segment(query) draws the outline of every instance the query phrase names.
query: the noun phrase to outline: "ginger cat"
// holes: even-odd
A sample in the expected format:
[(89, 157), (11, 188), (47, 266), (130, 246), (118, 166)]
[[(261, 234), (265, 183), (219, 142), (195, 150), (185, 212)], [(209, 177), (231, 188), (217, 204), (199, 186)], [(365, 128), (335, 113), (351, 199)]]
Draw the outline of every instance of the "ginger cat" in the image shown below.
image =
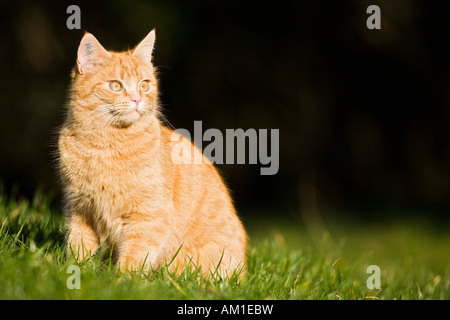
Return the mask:
[[(151, 58), (156, 35), (153, 29), (134, 50), (118, 53), (105, 50), (92, 34), (86, 33), (82, 39), (78, 49), (77, 64), (72, 73), (67, 119), (61, 130), (58, 143), (60, 172), (65, 194), (65, 212), (67, 220), (67, 253), (73, 252), (81, 261), (96, 252), (100, 244), (113, 249), (113, 258), (121, 270), (156, 269), (163, 263), (169, 262), (179, 250), (170, 267), (179, 273), (189, 261), (202, 268), (204, 275), (217, 268), (221, 276), (231, 275), (234, 269), (244, 267), (247, 236), (234, 208), (228, 191), (216, 169), (189, 140), (163, 126), (159, 117), (158, 96), (158, 84)], [(171, 158), (172, 147), (181, 142), (204, 160), (202, 164), (174, 164)], [(174, 143), (173, 135), (179, 139)]]

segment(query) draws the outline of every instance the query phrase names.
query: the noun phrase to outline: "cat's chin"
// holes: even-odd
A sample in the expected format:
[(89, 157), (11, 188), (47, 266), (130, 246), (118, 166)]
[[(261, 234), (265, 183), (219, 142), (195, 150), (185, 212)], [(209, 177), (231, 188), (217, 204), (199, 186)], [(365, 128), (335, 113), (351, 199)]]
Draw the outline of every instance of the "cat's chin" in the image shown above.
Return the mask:
[(116, 121), (112, 122), (112, 126), (119, 128), (127, 128), (131, 126), (141, 120), (143, 114), (141, 113), (136, 110), (135, 110), (123, 115), (119, 116)]

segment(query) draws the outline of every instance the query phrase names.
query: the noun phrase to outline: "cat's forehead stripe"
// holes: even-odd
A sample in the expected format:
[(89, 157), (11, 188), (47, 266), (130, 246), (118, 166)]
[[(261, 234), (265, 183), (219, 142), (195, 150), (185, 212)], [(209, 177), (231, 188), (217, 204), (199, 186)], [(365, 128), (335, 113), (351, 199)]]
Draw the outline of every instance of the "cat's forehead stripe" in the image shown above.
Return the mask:
[(131, 55), (128, 55), (124, 57), (117, 55), (117, 60), (113, 61), (114, 65), (114, 68), (121, 79), (126, 80), (136, 79), (139, 78), (140, 74), (139, 70), (141, 70), (139, 64), (135, 61)]

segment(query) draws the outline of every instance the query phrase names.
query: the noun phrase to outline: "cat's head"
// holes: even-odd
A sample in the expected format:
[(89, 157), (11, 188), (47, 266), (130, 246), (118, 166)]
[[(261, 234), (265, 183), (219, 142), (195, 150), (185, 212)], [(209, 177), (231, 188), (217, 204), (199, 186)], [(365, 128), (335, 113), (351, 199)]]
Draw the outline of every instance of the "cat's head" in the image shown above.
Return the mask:
[(105, 125), (119, 127), (128, 127), (149, 115), (155, 115), (157, 111), (157, 82), (154, 68), (152, 64), (152, 55), (155, 39), (155, 33), (153, 29), (134, 49), (123, 52), (115, 52), (107, 51), (92, 34), (86, 33), (82, 39), (78, 49), (77, 64), (73, 71), (72, 96), (71, 108), (76, 108), (78, 120), (87, 124)]

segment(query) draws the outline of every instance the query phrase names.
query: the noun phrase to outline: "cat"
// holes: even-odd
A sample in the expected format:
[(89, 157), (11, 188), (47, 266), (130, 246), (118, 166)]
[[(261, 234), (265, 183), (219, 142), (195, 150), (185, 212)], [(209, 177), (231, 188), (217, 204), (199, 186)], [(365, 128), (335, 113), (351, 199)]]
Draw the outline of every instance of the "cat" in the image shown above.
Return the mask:
[[(158, 82), (152, 56), (155, 40), (154, 28), (134, 49), (123, 52), (107, 51), (91, 33), (85, 33), (78, 48), (76, 66), (72, 69), (67, 118), (59, 133), (58, 143), (59, 159), (59, 169), (64, 195), (67, 230), (67, 254), (73, 254), (80, 262), (97, 253), (101, 247), (112, 248), (113, 260), (122, 271), (154, 270), (166, 263), (173, 270), (179, 272), (189, 264), (198, 267), (204, 275), (216, 272), (221, 276), (231, 275), (236, 269), (244, 272), (247, 235), (242, 223), (237, 214), (228, 190), (216, 168), (190, 141), (164, 125), (161, 119), (158, 95)], [(171, 159), (171, 150), (181, 142), (197, 156), (202, 158), (201, 164), (175, 164)]]

